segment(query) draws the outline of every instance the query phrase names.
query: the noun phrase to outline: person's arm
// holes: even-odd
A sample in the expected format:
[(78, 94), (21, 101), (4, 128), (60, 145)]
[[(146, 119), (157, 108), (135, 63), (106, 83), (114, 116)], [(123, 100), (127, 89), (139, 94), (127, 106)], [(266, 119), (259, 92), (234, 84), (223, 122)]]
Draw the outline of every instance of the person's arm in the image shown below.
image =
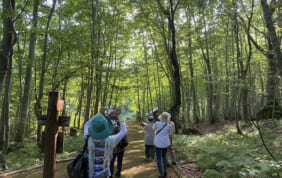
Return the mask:
[(83, 129), (84, 137), (85, 141), (86, 139), (89, 134), (88, 135), (88, 130), (90, 123), (90, 118), (84, 125), (84, 131)]
[(127, 133), (127, 129), (126, 124), (123, 120), (121, 123), (120, 121), (120, 130), (117, 134), (111, 135), (111, 136), (113, 140), (114, 144), (113, 146), (115, 147), (122, 139)]

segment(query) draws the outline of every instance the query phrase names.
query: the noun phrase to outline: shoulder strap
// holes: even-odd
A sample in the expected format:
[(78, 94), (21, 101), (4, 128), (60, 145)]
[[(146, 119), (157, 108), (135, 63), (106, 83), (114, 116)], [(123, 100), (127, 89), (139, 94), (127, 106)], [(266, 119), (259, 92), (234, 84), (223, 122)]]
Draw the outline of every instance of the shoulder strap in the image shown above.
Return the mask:
[(166, 125), (162, 125), (164, 126), (159, 130), (156, 132), (156, 136), (164, 127), (168, 124), (164, 124)]
[(87, 135), (84, 145), (83, 149), (83, 153), (85, 153), (87, 148), (88, 144), (89, 135)]

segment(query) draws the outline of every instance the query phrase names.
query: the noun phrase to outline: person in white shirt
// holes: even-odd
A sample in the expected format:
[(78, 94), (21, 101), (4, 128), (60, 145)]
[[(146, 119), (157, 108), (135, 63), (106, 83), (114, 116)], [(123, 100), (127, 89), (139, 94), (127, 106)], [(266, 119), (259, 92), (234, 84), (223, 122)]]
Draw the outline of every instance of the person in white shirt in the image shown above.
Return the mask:
[(168, 148), (171, 144), (170, 140), (169, 135), (171, 132), (172, 127), (171, 126), (168, 122), (170, 119), (171, 115), (167, 112), (164, 112), (158, 117), (160, 121), (158, 121), (153, 125), (153, 129), (155, 130), (154, 144), (156, 153), (157, 160), (157, 164), (158, 170), (160, 175), (159, 178), (165, 178), (167, 175), (167, 150)]

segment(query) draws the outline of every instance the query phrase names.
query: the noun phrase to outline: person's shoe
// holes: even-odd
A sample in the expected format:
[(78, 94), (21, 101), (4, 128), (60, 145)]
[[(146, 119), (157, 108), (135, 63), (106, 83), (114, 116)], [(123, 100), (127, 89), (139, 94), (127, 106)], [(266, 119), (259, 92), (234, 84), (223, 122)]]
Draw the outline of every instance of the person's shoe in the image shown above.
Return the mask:
[(176, 162), (174, 161), (171, 162), (173, 163), (171, 164), (176, 165)]
[(164, 178), (168, 177), (167, 176), (167, 173), (164, 173)]
[(121, 174), (117, 172), (115, 175), (117, 177), (121, 177)]

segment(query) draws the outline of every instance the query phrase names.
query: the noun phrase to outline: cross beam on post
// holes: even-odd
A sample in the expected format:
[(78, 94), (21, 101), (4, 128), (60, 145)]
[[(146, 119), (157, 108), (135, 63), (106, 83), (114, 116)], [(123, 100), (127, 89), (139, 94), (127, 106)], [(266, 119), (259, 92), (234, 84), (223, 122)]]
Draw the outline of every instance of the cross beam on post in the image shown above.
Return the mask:
[(56, 160), (56, 145), (58, 130), (58, 124), (59, 114), (57, 113), (63, 109), (64, 105), (64, 101), (60, 99), (59, 92), (49, 92), (48, 105), (47, 117), (46, 130), (44, 151), (44, 163), (43, 178), (55, 178)]

